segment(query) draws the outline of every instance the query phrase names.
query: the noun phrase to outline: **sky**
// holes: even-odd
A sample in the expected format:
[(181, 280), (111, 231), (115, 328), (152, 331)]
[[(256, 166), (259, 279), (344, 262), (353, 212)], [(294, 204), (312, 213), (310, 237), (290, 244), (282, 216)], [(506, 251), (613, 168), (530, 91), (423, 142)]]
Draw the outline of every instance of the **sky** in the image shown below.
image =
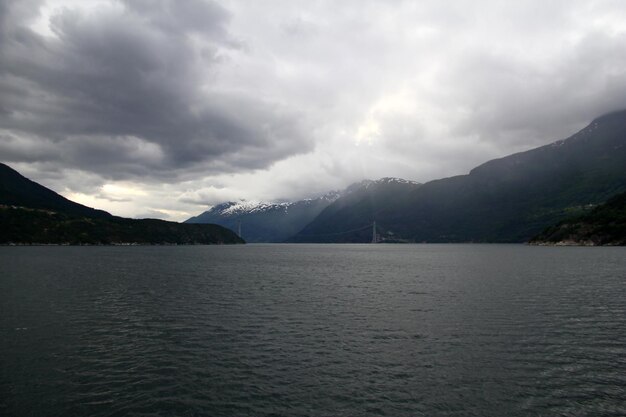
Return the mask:
[(74, 201), (127, 217), (148, 217), (182, 221), (224, 201), (285, 201), (313, 197), (364, 179), (399, 177), (421, 182), (464, 173), (486, 161), (569, 137), (599, 115), (626, 107), (626, 9), (622, 0), (429, 1), (199, 0), (0, 0), (0, 161)]

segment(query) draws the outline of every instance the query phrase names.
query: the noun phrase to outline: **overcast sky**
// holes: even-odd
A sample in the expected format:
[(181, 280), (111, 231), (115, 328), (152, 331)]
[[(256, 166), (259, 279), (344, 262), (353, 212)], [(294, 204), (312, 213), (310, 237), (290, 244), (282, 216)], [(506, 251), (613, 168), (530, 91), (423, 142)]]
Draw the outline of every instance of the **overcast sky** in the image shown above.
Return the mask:
[(119, 215), (183, 220), (221, 202), (240, 199), (274, 201), (315, 196), (362, 179), (395, 176), (422, 182), (446, 176), (463, 174), (484, 161), (565, 138), (601, 114), (626, 107), (626, 8), (623, 1), (482, 1), (409, 1), (185, 0), (72, 0), (0, 0), (0, 161), (73, 200)]

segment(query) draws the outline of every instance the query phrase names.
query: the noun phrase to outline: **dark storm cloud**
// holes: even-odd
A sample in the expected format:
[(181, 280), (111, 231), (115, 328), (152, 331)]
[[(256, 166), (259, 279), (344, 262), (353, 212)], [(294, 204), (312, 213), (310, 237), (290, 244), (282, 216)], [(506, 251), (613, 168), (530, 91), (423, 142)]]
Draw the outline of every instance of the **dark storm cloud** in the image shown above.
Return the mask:
[(4, 161), (32, 161), (34, 151), (41, 158), (116, 178), (135, 176), (172, 176), (173, 171), (194, 167), (209, 173), (261, 168), (288, 155), (306, 150), (311, 145), (305, 139), (300, 119), (280, 104), (245, 92), (219, 91), (211, 84), (218, 71), (223, 52), (237, 48), (238, 42), (227, 33), (229, 13), (216, 3), (196, 0), (181, 2), (164, 1), (125, 1), (125, 7), (105, 7), (92, 14), (69, 9), (57, 12), (51, 20), (52, 37), (42, 36), (27, 26), (37, 8), (35, 2), (4, 2), (0, 9), (3, 24), (0, 52), (0, 125), (5, 137), (0, 147)]
[(147, 0), (123, 0), (126, 7), (165, 32), (172, 34), (184, 35), (190, 32), (196, 32), (208, 34), (211, 38), (226, 42), (232, 41), (223, 24), (230, 18), (230, 14), (217, 3), (210, 1), (197, 1)]

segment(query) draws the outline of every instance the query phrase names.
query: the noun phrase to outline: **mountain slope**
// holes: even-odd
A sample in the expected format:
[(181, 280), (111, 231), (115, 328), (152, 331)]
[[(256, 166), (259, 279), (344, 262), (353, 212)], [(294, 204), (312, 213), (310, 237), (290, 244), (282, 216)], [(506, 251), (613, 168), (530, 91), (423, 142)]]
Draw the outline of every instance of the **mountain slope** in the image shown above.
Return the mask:
[(584, 215), (568, 219), (545, 230), (530, 241), (531, 244), (582, 245), (590, 246), (603, 245), (626, 245), (626, 193), (621, 193)]
[[(288, 241), (295, 242), (366, 242), (372, 241), (372, 222), (377, 219), (377, 214), (382, 209), (389, 210), (402, 204), (417, 190), (421, 187), (420, 183), (396, 178), (383, 178), (376, 181), (367, 180), (351, 185), (342, 196), (325, 209), (309, 224)], [(385, 228), (379, 229), (385, 239), (390, 240), (398, 238), (390, 228), (390, 222), (388, 221)]]
[(215, 244), (244, 243), (231, 231), (218, 225), (202, 224), (183, 224), (154, 219), (132, 219), (117, 217), (82, 217), (47, 210), (0, 206), (0, 244), (65, 244), (78, 245), (141, 244)]
[(415, 242), (524, 242), (548, 226), (576, 212), (584, 211), (588, 205), (602, 203), (615, 194), (626, 190), (626, 111), (620, 111), (596, 119), (588, 126), (568, 139), (535, 149), (488, 162), (474, 169), (469, 174), (428, 182), (408, 195), (391, 196), (370, 212), (360, 212), (359, 207), (339, 200), (332, 205), (344, 204), (344, 210), (330, 214), (331, 205), (300, 233), (293, 237), (294, 241), (323, 241), (327, 242), (368, 241), (367, 235), (360, 240), (357, 236), (340, 236), (314, 239), (306, 236), (347, 230), (355, 226), (364, 226), (376, 220), (380, 231)]
[(317, 216), (321, 211), (338, 197), (338, 193), (332, 192), (318, 198), (305, 200), (289, 203), (270, 203), (230, 202), (217, 205), (197, 216), (189, 219), (184, 223), (212, 223), (221, 225), (235, 231), (241, 226), (242, 234), (248, 242), (282, 242), (299, 231), (309, 222)]
[(32, 208), (54, 210), (73, 215), (92, 217), (112, 217), (109, 213), (82, 205), (69, 200), (53, 191), (39, 184), (24, 177), (15, 170), (4, 164), (0, 163), (0, 205), (28, 207)]
[(112, 216), (107, 212), (90, 208), (68, 200), (53, 191), (25, 178), (6, 165), (0, 163), (0, 244), (210, 244), (245, 243), (231, 231), (220, 226), (207, 224), (197, 225), (176, 223), (152, 219), (135, 220)]

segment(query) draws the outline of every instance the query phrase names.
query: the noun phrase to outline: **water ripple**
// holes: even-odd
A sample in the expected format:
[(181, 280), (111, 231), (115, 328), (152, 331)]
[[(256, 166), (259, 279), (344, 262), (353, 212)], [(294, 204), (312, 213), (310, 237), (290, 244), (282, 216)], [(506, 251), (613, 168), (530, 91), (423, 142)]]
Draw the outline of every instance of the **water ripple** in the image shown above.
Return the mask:
[(244, 247), (0, 248), (0, 358), (0, 416), (70, 415), (75, 416), (427, 416), (626, 415), (626, 258), (625, 248), (539, 248), (511, 245), (249, 245)]

